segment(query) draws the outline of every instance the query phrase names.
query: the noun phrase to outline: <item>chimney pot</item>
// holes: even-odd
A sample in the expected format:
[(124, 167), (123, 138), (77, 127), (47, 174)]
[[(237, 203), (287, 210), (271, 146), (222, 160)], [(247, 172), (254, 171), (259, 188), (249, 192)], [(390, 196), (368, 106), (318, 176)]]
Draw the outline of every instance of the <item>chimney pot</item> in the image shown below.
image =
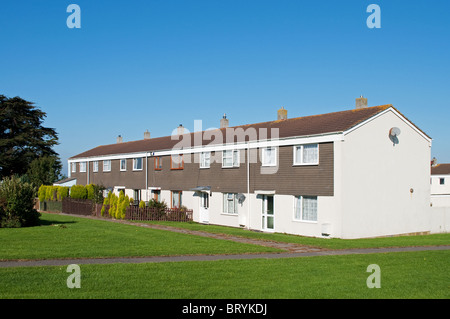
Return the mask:
[(287, 119), (287, 110), (282, 107), (278, 110), (277, 115), (277, 120), (283, 120)]
[(147, 129), (144, 133), (144, 139), (150, 139), (150, 133)]
[(364, 98), (362, 95), (358, 98), (356, 98), (355, 103), (355, 108), (358, 109), (363, 108), (368, 106), (367, 99), (368, 98)]
[(229, 126), (229, 121), (226, 117), (226, 114), (224, 113), (223, 117), (220, 121), (220, 128), (225, 128)]
[(123, 141), (123, 139), (121, 135), (118, 135), (116, 142), (118, 143), (122, 143)]

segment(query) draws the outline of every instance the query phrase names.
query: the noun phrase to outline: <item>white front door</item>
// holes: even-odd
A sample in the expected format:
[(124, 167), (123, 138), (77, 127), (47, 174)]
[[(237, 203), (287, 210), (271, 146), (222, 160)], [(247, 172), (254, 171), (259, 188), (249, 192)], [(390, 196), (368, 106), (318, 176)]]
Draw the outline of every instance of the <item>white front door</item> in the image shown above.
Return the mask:
[(203, 223), (209, 223), (209, 194), (206, 192), (201, 192), (200, 195), (200, 203), (199, 214), (200, 222)]
[(262, 198), (262, 230), (269, 231), (273, 231), (274, 229), (274, 199), (273, 195), (263, 195)]

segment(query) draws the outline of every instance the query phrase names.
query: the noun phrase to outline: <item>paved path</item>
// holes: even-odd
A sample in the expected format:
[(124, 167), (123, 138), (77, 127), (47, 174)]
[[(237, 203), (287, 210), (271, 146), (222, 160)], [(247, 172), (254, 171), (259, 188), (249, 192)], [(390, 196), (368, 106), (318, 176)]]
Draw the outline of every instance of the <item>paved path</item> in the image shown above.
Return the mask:
[[(240, 254), (218, 255), (192, 255), (170, 256), (132, 257), (97, 258), (75, 259), (60, 259), (38, 260), (12, 261), (0, 261), (0, 268), (11, 267), (44, 266), (66, 266), (70, 264), (98, 264), (121, 263), (145, 263), (168, 262), (191, 261), (210, 261), (217, 260), (271, 258), (285, 258), (336, 255), (379, 253), (420, 251), (429, 250), (449, 250), (450, 246), (434, 246), (412, 247), (382, 248), (335, 250), (306, 246), (293, 243), (285, 243), (247, 238), (223, 234), (217, 234), (205, 232), (172, 227), (168, 226), (118, 220), (105, 219), (103, 220), (128, 224), (136, 226), (158, 229), (219, 239), (264, 246), (281, 249), (283, 252), (275, 253), (256, 253)], [(72, 215), (78, 217), (101, 219), (91, 216), (86, 216)]]

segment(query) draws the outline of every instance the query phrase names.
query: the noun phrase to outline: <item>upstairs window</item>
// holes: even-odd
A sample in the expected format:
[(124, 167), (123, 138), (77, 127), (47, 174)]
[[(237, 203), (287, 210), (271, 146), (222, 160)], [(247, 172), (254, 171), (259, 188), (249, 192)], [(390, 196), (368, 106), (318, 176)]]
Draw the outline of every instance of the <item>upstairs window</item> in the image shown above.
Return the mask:
[(440, 185), (445, 185), (445, 178), (441, 178), (439, 179), (440, 181)]
[(76, 172), (76, 163), (71, 163), (71, 171), (72, 173)]
[(143, 168), (143, 159), (141, 158), (134, 158), (133, 161), (133, 170), (142, 170)]
[(104, 172), (108, 172), (111, 171), (111, 160), (104, 160), (103, 163), (103, 170)]
[(277, 164), (277, 149), (274, 147), (266, 147), (268, 148), (263, 148), (262, 151), (261, 158), (262, 166), (276, 166)]
[(126, 159), (121, 159), (120, 162), (120, 171), (126, 171), (127, 167)]
[(79, 165), (80, 172), (86, 172), (86, 162), (80, 162)]
[(98, 172), (98, 168), (99, 164), (98, 166), (98, 161), (94, 161), (93, 164), (93, 172)]
[(222, 152), (222, 167), (225, 168), (235, 167), (239, 167), (239, 151), (237, 150), (226, 150)]
[(319, 162), (319, 151), (318, 144), (307, 144), (303, 145), (298, 145), (294, 146), (294, 165), (317, 165)]
[(154, 169), (157, 170), (162, 170), (162, 158), (160, 157), (154, 157)]
[(175, 170), (178, 169), (183, 169), (184, 167), (183, 155), (172, 155), (171, 158), (171, 169)]
[(210, 168), (210, 159), (211, 153), (209, 152), (203, 152), (201, 153), (200, 154), (200, 168)]

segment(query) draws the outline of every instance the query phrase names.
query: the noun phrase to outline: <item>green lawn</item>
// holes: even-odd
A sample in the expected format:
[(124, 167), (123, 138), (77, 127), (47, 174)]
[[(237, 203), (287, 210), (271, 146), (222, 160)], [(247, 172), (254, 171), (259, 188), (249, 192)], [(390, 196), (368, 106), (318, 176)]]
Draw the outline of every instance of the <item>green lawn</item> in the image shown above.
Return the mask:
[[(81, 265), (81, 288), (68, 289), (66, 282), (69, 275), (64, 267), (32, 267), (0, 268), (0, 299), (106, 298), (221, 299), (235, 299), (368, 298), (417, 298), (448, 299), (450, 295), (450, 275), (448, 271), (450, 250), (414, 252), (270, 259), (124, 264)], [(43, 226), (15, 229), (0, 229), (0, 260), (131, 256), (154, 256), (188, 254), (228, 254), (276, 251), (265, 247), (147, 228), (136, 225), (129, 225), (107, 221), (44, 213), (41, 218)], [(226, 227), (208, 225), (171, 223), (176, 226), (240, 236), (334, 248), (441, 245), (448, 244), (449, 234), (356, 240), (343, 240), (310, 238), (280, 234), (267, 234)], [(366, 280), (370, 273), (365, 271), (370, 264), (378, 264), (381, 270), (381, 288), (367, 289)]]
[(62, 215), (43, 213), (41, 217), (42, 226), (13, 229), (0, 228), (0, 260), (33, 259), (81, 258), (85, 257), (150, 256), (176, 255), (215, 254), (230, 254), (280, 251), (272, 248), (260, 246), (233, 242), (148, 228), (105, 221)]
[[(191, 262), (131, 264), (81, 265), (81, 288), (67, 288), (66, 281), (69, 275), (65, 267), (0, 268), (0, 299), (17, 298), (84, 298), (114, 298), (125, 299), (129, 298), (188, 299), (255, 299), (352, 298), (421, 298), (444, 299), (450, 298), (450, 274), (448, 270), (450, 251), (430, 251), (422, 252), (374, 254), (271, 259), (210, 261), (206, 262)], [(369, 264), (379, 264), (381, 288), (367, 288), (366, 281), (370, 274), (366, 271)]]
[(371, 248), (382, 247), (428, 246), (441, 245), (450, 245), (450, 233), (442, 234), (436, 234), (416, 236), (401, 236), (377, 238), (357, 239), (318, 238), (307, 237), (278, 233), (267, 233), (251, 231), (245, 229), (213, 225), (208, 225), (191, 222), (190, 223), (174, 222), (161, 222), (149, 221), (145, 222), (139, 221), (139, 223), (146, 223), (164, 225), (193, 230), (215, 233), (219, 233), (250, 238), (291, 243), (333, 249)]

